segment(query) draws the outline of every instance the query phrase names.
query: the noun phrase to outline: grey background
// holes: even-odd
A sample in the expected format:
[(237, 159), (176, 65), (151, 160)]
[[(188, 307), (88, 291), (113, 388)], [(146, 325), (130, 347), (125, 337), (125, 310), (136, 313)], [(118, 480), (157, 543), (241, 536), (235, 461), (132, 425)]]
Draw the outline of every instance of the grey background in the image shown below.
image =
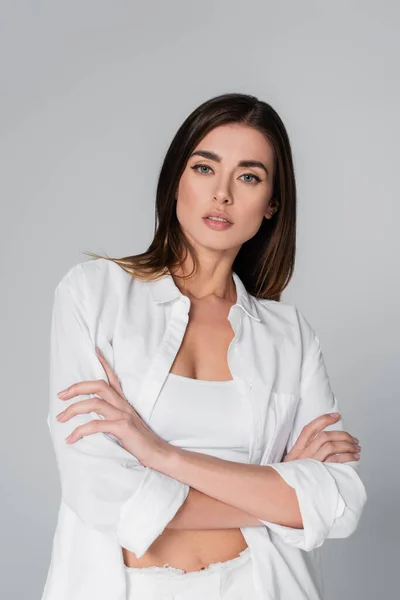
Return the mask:
[(230, 91), (249, 92), (271, 103), (285, 121), (292, 142), (298, 187), (298, 247), (296, 272), (282, 299), (297, 304), (313, 324), (322, 342), (326, 362), (348, 431), (359, 438), (362, 448), (360, 472), (368, 491), (368, 502), (358, 529), (349, 539), (328, 540), (323, 547), (326, 600), (351, 599), (375, 600), (385, 588), (385, 597), (397, 597), (399, 514), (398, 426), (399, 422), (399, 234), (398, 166), (399, 116), (399, 4), (394, 2), (350, 2), (190, 1), (5, 1), (1, 2), (0, 44), (1, 278), (2, 420), (1, 443), (1, 598), (24, 600), (40, 599), (47, 573), (60, 496), (55, 460), (47, 427), (49, 334), (53, 290), (60, 277), (74, 264), (86, 259), (84, 249), (119, 257), (144, 250), (152, 238), (156, 178), (164, 154), (175, 131), (190, 111), (207, 98)]

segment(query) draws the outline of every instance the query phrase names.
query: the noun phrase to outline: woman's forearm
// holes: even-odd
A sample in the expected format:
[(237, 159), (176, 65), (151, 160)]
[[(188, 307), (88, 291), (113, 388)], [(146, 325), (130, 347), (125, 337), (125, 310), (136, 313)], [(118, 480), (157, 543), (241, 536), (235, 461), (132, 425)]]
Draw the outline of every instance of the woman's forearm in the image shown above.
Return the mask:
[(302, 528), (303, 524), (296, 493), (274, 469), (268, 465), (262, 466), (225, 460), (205, 454), (191, 451), (170, 445), (166, 445), (163, 449), (155, 451), (150, 460), (151, 464), (146, 465), (180, 481), (212, 498), (255, 517), (263, 520), (294, 528)]
[(211, 529), (220, 529), (237, 528), (251, 526), (264, 526), (258, 519), (230, 505), (224, 503), (201, 492), (191, 487), (186, 500), (174, 517), (167, 526), (167, 528), (176, 529), (198, 529), (202, 530)]

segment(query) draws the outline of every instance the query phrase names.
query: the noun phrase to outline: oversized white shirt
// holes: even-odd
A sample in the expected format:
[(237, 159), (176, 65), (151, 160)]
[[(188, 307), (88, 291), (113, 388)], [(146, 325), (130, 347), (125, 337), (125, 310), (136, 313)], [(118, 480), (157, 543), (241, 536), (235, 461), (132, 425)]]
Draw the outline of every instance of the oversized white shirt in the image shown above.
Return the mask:
[[(141, 464), (136, 457), (124, 449), (113, 435), (101, 432), (85, 436), (70, 445), (64, 439), (79, 425), (102, 417), (96, 413), (80, 414), (61, 424), (55, 416), (70, 404), (92, 396), (80, 395), (68, 401), (59, 400), (57, 392), (81, 380), (108, 379), (95, 351), (96, 344), (118, 376), (124, 395), (147, 424), (157, 399), (181, 344), (188, 322), (190, 299), (179, 291), (170, 273), (157, 281), (145, 282), (133, 277), (112, 261), (100, 258), (76, 264), (64, 274), (55, 289), (51, 328), (50, 373), (50, 400), (47, 421), (54, 447), (61, 484), (61, 498), (48, 573), (41, 600), (126, 600), (125, 568), (121, 547), (125, 547), (140, 558), (163, 531), (185, 501), (189, 491), (187, 484)], [(235, 335), (228, 348), (228, 366), (248, 409), (251, 424), (248, 463), (272, 466), (296, 492), (304, 527), (297, 529), (260, 519), (260, 526), (242, 527), (241, 531), (251, 551), (255, 580), (260, 600), (322, 600), (323, 584), (320, 566), (320, 548), (327, 538), (346, 538), (355, 531), (367, 499), (366, 490), (360, 478), (358, 461), (343, 463), (328, 463), (309, 458), (281, 463), (285, 451), (290, 451), (304, 426), (319, 415), (341, 410), (332, 390), (317, 335), (301, 311), (293, 304), (256, 298), (248, 292), (237, 273), (232, 272), (238, 299), (230, 309), (228, 318)], [(345, 430), (342, 418), (325, 430)]]

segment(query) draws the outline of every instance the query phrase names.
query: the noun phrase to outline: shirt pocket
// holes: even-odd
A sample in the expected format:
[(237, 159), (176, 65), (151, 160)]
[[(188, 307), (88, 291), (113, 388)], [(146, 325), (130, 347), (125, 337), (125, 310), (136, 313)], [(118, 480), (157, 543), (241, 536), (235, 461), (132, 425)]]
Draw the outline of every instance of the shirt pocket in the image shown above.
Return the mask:
[(269, 425), (266, 429), (270, 432), (266, 443), (265, 450), (262, 459), (262, 464), (281, 462), (292, 428), (295, 415), (300, 397), (298, 393), (278, 391), (273, 391), (271, 395), (267, 417), (270, 421)]

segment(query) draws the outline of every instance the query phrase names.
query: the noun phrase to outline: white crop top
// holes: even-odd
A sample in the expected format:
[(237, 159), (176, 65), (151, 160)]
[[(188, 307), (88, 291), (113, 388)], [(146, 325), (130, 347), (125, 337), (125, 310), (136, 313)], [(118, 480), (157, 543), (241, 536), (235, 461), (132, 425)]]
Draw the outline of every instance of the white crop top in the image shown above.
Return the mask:
[(157, 434), (170, 443), (178, 447), (211, 455), (226, 460), (247, 463), (249, 454), (250, 430), (250, 411), (239, 391), (234, 380), (220, 381), (199, 380), (175, 374), (169, 373), (162, 388), (149, 420), (149, 425)]

